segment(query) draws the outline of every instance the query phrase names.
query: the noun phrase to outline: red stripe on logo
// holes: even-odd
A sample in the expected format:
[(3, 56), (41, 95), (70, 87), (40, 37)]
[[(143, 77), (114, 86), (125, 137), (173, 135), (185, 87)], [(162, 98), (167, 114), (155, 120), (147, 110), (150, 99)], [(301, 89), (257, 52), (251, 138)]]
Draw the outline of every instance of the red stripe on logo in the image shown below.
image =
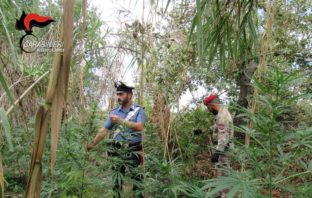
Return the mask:
[(45, 22), (49, 20), (51, 20), (53, 19), (49, 16), (41, 16), (37, 14), (33, 13), (31, 13), (27, 15), (24, 20), (24, 26), (25, 26), (27, 31), (30, 31), (30, 23), (33, 19), (34, 20), (41, 23)]

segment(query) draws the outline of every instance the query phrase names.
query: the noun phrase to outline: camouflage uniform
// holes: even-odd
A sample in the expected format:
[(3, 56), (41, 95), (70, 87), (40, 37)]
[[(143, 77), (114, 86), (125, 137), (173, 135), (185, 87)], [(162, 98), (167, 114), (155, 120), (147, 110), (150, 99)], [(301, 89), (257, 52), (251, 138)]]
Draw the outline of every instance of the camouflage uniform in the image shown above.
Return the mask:
[[(222, 151), (228, 151), (228, 150), (233, 148), (234, 146), (232, 142), (230, 140), (234, 137), (233, 121), (232, 117), (230, 113), (227, 109), (226, 107), (222, 106), (215, 118), (215, 123), (213, 127), (213, 139), (216, 144), (215, 150)], [(221, 166), (222, 167), (231, 165), (228, 157), (226, 153), (224, 153), (219, 156), (219, 159), (217, 163), (215, 163), (215, 168), (217, 177), (218, 176), (223, 176), (225, 175), (224, 171), (220, 170)], [(226, 195), (225, 191), (223, 191), (221, 197), (225, 197)]]

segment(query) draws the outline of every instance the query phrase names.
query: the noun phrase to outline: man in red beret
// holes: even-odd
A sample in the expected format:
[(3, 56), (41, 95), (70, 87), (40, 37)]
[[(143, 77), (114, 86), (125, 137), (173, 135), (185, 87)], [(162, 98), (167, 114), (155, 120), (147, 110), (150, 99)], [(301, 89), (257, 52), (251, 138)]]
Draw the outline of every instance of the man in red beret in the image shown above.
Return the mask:
[[(224, 166), (229, 166), (229, 159), (226, 153), (234, 146), (231, 140), (234, 137), (233, 120), (231, 115), (227, 108), (223, 105), (216, 94), (211, 94), (204, 98), (203, 104), (207, 106), (208, 110), (215, 115), (215, 123), (213, 127), (213, 139), (216, 145), (214, 149), (214, 152), (210, 160), (215, 164), (215, 168), (218, 176), (223, 176), (226, 174), (220, 168)], [(224, 190), (220, 193), (219, 197), (226, 197), (226, 190)]]

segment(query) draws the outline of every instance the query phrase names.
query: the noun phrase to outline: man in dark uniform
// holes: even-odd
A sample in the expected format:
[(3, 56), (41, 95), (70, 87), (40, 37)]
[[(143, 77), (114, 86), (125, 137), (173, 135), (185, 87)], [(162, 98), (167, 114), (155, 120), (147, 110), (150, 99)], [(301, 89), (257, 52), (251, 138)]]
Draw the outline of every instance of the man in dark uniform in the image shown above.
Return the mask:
[[(146, 120), (146, 116), (145, 112), (143, 108), (137, 105), (132, 104), (132, 99), (133, 93), (132, 91), (133, 87), (130, 87), (121, 82), (115, 83), (116, 91), (118, 99), (120, 106), (114, 109), (110, 112), (109, 116), (106, 121), (103, 128), (100, 129), (99, 132), (94, 139), (93, 142), (87, 145), (87, 150), (91, 150), (97, 143), (104, 139), (110, 130), (115, 130), (112, 145), (114, 151), (107, 153), (112, 156), (117, 156), (121, 157), (124, 162), (123, 164), (119, 164), (112, 169), (119, 171), (121, 174), (125, 175), (126, 166), (134, 169), (141, 164), (143, 159), (140, 153), (142, 150), (142, 133)], [(143, 197), (142, 190), (139, 186), (142, 180), (142, 175), (132, 174), (131, 173), (131, 177), (136, 181), (133, 186), (133, 190), (136, 197)], [(117, 180), (115, 183), (114, 190), (117, 194), (117, 198), (121, 196), (120, 192), (122, 191), (122, 181)], [(118, 152), (122, 147), (123, 149), (125, 145), (129, 149), (126, 149), (130, 152), (126, 155), (128, 157), (121, 156)]]

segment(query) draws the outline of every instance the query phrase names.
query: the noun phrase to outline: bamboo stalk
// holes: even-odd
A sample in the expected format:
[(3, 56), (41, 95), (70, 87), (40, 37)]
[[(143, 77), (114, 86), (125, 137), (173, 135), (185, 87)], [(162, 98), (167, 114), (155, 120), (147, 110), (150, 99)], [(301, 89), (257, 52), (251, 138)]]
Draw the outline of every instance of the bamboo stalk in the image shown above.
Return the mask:
[(53, 60), (52, 69), (47, 90), (46, 99), (46, 103), (50, 104), (52, 102), (56, 87), (57, 79), (59, 74), (59, 70), (61, 66), (61, 63), (62, 57), (61, 53), (56, 53), (54, 56)]
[[(79, 89), (80, 89), (79, 93), (80, 103), (79, 122), (80, 125), (84, 119), (85, 112), (84, 103), (85, 103), (84, 98), (84, 64), (83, 53), (81, 53), (80, 62), (79, 72), (80, 84)], [(81, 50), (84, 51), (85, 41), (84, 37), (86, 26), (87, 1), (88, 0), (83, 0), (82, 13), (83, 22), (82, 23), (81, 36), (80, 40), (81, 44)]]
[(70, 69), (71, 62), (71, 58), (73, 42), (73, 26), (74, 4), (74, 0), (67, 0), (64, 4), (64, 26), (63, 30), (64, 50), (62, 60), (62, 66), (60, 67), (54, 96), (52, 101), (51, 114), (51, 164), (50, 162), (51, 170), (51, 174), (54, 178), (54, 167), (56, 159), (57, 146), (58, 140), (58, 134), (61, 124), (63, 108), (66, 100)]
[[(63, 26), (64, 33), (60, 35), (64, 41), (64, 48), (63, 57), (59, 52), (54, 55), (53, 66), (47, 91), (46, 100), (46, 106), (40, 106), (36, 114), (35, 139), (31, 160), (30, 170), (28, 184), (27, 182), (26, 198), (40, 197), (40, 192), (42, 173), (42, 166), (41, 162), (43, 154), (43, 151), (46, 139), (46, 134), (48, 126), (49, 116), (51, 115), (51, 173), (53, 178), (54, 174), (54, 166), (56, 158), (57, 143), (58, 137), (58, 131), (60, 127), (64, 103), (66, 100), (66, 93), (68, 82), (71, 60), (71, 56), (73, 41), (73, 22), (74, 0), (67, 0), (64, 4), (64, 28)], [(51, 113), (49, 108), (52, 101)]]
[[(267, 57), (266, 55), (270, 47), (271, 38), (272, 34), (272, 27), (274, 15), (274, 8), (273, 3), (272, 1), (268, 1), (267, 6), (267, 11), (268, 11), (266, 23), (265, 28), (265, 30), (262, 36), (262, 44), (260, 50), (259, 66), (257, 71), (256, 72), (255, 77), (260, 81), (261, 81), (263, 73), (265, 72), (266, 66), (266, 61)], [(256, 112), (256, 105), (258, 98), (259, 89), (256, 86), (253, 95), (253, 100), (251, 106), (251, 112), (254, 113)], [(250, 144), (250, 134), (246, 134), (245, 137), (245, 147), (248, 148)], [(248, 124), (248, 128), (253, 128), (253, 125), (251, 120)]]
[(33, 149), (31, 162), (30, 167), (29, 177), (27, 185), (26, 196), (26, 198), (29, 198), (40, 197), (40, 188), (42, 173), (41, 168), (42, 170), (42, 166), (41, 162), (43, 154), (44, 147), (46, 139), (46, 135), (48, 126), (49, 116), (49, 110), (46, 108), (48, 107), (40, 106), (37, 112), (36, 117), (35, 136), (35, 140)]

